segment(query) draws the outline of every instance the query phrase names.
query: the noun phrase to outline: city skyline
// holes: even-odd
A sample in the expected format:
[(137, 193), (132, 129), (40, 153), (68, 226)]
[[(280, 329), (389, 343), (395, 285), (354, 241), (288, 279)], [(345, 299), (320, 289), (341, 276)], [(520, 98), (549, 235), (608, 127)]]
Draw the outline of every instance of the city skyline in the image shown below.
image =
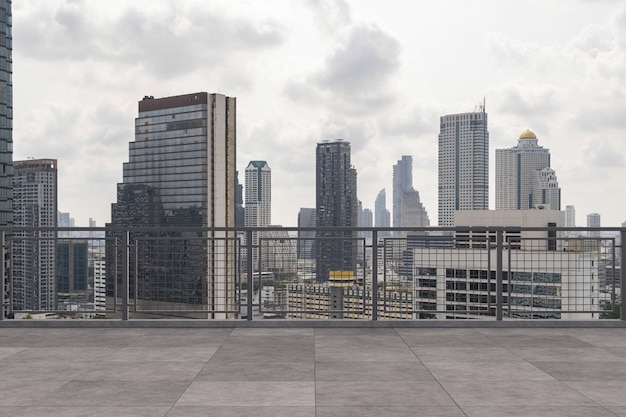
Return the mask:
[[(604, 178), (620, 178), (625, 167), (626, 144), (621, 140), (626, 109), (626, 6), (620, 1), (589, 2), (573, 0), (564, 16), (561, 2), (520, 1), (510, 5), (488, 0), (472, 6), (457, 0), (418, 6), (413, 16), (374, 1), (226, 3), (208, 2), (77, 2), (29, 0), (13, 4), (14, 62), (14, 159), (51, 158), (59, 159), (59, 208), (77, 218), (77, 225), (86, 225), (89, 217), (106, 224), (133, 131), (134, 103), (145, 95), (164, 97), (199, 90), (217, 91), (238, 98), (238, 125), (237, 168), (242, 173), (248, 160), (269, 160), (273, 170), (274, 223), (295, 226), (299, 207), (314, 207), (314, 161), (310, 154), (319, 140), (342, 138), (352, 143), (352, 162), (359, 171), (359, 198), (370, 210), (380, 189), (392, 190), (392, 165), (402, 155), (413, 155), (414, 186), (431, 218), (437, 217), (437, 124), (441, 115), (467, 111), (485, 96), (490, 119), (490, 157), (493, 161), (495, 149), (507, 147), (526, 129), (533, 130), (555, 157), (552, 164), (563, 192), (562, 206), (575, 205), (580, 225), (586, 213), (600, 212), (605, 226), (620, 225), (625, 219), (620, 209), (626, 186)], [(495, 208), (493, 162), (490, 167), (490, 208)], [(520, 30), (532, 21), (532, 30)]]

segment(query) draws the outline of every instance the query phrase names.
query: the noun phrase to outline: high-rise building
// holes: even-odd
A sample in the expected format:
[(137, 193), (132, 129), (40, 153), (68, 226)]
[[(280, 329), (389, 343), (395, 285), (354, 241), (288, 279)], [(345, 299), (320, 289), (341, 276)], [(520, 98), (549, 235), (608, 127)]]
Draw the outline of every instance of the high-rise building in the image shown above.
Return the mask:
[[(601, 217), (599, 213), (589, 213), (587, 216), (587, 227), (601, 227)], [(594, 237), (599, 237), (601, 236), (601, 232), (599, 231), (589, 231), (587, 236)]]
[(555, 172), (550, 167), (550, 150), (538, 145), (538, 139), (533, 131), (527, 130), (520, 135), (517, 145), (509, 149), (496, 149), (496, 210), (521, 210), (530, 209), (538, 205), (548, 206), (553, 210), (560, 210), (560, 190)]
[[(172, 227), (172, 231), (158, 234), (162, 246), (155, 249), (155, 244), (141, 239), (155, 237), (155, 233), (145, 236), (137, 232), (130, 237), (138, 243), (137, 263), (130, 276), (131, 294), (137, 294), (137, 302), (162, 310), (176, 309), (177, 304), (186, 310), (196, 306), (198, 310), (233, 311), (234, 305), (236, 260), (233, 233), (229, 231), (202, 231), (202, 227), (234, 227), (236, 199), (236, 159), (236, 98), (201, 92), (157, 99), (147, 96), (138, 103), (139, 112), (135, 122), (135, 141), (130, 143), (129, 161), (123, 165), (123, 182), (117, 185), (117, 202), (112, 205), (111, 226), (139, 226)], [(112, 265), (107, 264), (108, 296), (112, 295), (111, 280), (120, 279)], [(198, 232), (178, 232), (176, 227), (198, 227)], [(213, 319), (222, 316), (212, 313)]]
[[(13, 234), (13, 254), (12, 258), (13, 272), (12, 280), (13, 310), (32, 310), (51, 311), (56, 309), (56, 232), (43, 230), (33, 231), (16, 230)], [(22, 161), (14, 161), (13, 166), (15, 170), (13, 180), (13, 225), (18, 228), (23, 227), (57, 227), (57, 159), (30, 159)]]
[(402, 195), (399, 227), (426, 227), (430, 226), (429, 218), (426, 210), (420, 199), (419, 191), (413, 190), (409, 190), (403, 191)]
[(404, 192), (413, 190), (412, 179), (412, 156), (408, 155), (404, 155), (393, 167), (393, 205), (392, 209), (393, 213), (393, 227), (401, 227), (402, 198)]
[(316, 247), (315, 240), (316, 232), (312, 231), (302, 230), (302, 228), (316, 228), (316, 212), (315, 208), (301, 208), (298, 214), (298, 227), (297, 258), (300, 259), (316, 259)]
[[(250, 161), (245, 171), (245, 227), (266, 227), (271, 225), (271, 170), (266, 161)], [(252, 257), (253, 267), (258, 270), (259, 236), (259, 232), (253, 230), (252, 235), (253, 254)]]
[(567, 205), (565, 209), (565, 227), (576, 227), (575, 214), (575, 206), (571, 205)]
[[(349, 142), (339, 139), (332, 141), (325, 141), (317, 144), (316, 155), (316, 211), (318, 228), (340, 227), (342, 228), (357, 227), (357, 210), (358, 205), (357, 192), (357, 175), (356, 170), (351, 164), (351, 148)], [(349, 271), (353, 273), (356, 271), (357, 237), (355, 231), (336, 231), (322, 230), (316, 235), (322, 239), (317, 241), (317, 256), (316, 269), (318, 282), (326, 282), (329, 278), (330, 271)]]
[(13, 101), (12, 96), (12, 19), (11, 0), (1, 0), (0, 5), (0, 124), (0, 226), (11, 226), (13, 213), (12, 192), (12, 177), (13, 173), (12, 152), (13, 145), (12, 136)]
[(454, 212), (460, 210), (487, 210), (489, 205), (489, 144), (488, 119), (484, 104), (480, 104), (475, 112), (458, 114), (445, 115), (440, 118), (440, 130), (438, 142), (438, 226), (454, 226)]
[(235, 221), (236, 227), (245, 227), (245, 210), (243, 204), (244, 203), (243, 198), (243, 185), (239, 183), (238, 171), (236, 171), (236, 183), (235, 188), (236, 196), (235, 201), (236, 199), (236, 204), (235, 215), (236, 219)]
[(375, 202), (375, 208), (374, 217), (375, 215), (374, 226), (377, 227), (391, 227), (390, 218), (390, 213), (386, 206), (386, 192), (384, 188), (378, 193)]

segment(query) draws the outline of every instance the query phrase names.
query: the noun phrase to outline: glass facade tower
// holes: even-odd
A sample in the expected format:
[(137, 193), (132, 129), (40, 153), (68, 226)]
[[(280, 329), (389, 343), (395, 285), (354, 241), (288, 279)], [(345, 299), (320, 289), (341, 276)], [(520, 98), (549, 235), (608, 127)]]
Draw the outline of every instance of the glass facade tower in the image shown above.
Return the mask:
[(12, 110), (12, 25), (11, 0), (0, 0), (0, 226), (4, 226), (11, 225), (13, 213), (12, 208), (12, 178), (13, 174), (12, 153), (12, 121), (13, 117)]

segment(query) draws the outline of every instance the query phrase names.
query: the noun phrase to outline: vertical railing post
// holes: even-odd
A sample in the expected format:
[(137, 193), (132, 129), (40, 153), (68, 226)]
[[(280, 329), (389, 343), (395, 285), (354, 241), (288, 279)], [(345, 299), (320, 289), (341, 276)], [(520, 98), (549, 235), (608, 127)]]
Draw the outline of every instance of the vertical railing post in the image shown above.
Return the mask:
[[(620, 281), (621, 281), (620, 286), (621, 290), (620, 295), (620, 317), (622, 320), (626, 320), (626, 314), (624, 314), (624, 300), (626, 300), (626, 297), (624, 297), (624, 288), (626, 288), (626, 269), (624, 263), (626, 259), (626, 229), (622, 228), (619, 232), (620, 244), (620, 265), (619, 269)], [(615, 291), (615, 275), (613, 275), (613, 291)], [(613, 306), (613, 310), (617, 307)]]
[(502, 309), (503, 311), (503, 231), (500, 227), (496, 232), (496, 320), (500, 322), (503, 318)]
[(372, 233), (372, 321), (376, 321), (378, 316), (377, 312), (378, 306), (378, 231), (374, 230)]
[(130, 260), (129, 253), (130, 249), (129, 244), (129, 230), (124, 230), (122, 237), (122, 266), (121, 270), (122, 274), (122, 289), (121, 287), (122, 295), (122, 320), (129, 320), (129, 264)]
[(252, 322), (253, 318), (253, 297), (254, 293), (253, 282), (253, 262), (252, 249), (253, 245), (252, 238), (252, 231), (247, 229), (246, 234), (246, 249), (247, 289), (247, 303), (246, 307), (247, 313), (247, 320)]

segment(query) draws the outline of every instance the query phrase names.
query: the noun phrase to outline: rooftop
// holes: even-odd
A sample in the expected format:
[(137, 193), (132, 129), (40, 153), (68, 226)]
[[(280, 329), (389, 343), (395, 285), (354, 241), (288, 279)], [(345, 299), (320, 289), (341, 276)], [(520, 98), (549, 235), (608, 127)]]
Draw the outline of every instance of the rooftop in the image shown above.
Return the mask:
[(67, 328), (30, 321), (24, 324), (0, 322), (0, 416), (152, 416), (290, 416), (482, 416), (626, 416), (626, 330), (618, 320), (612, 327), (573, 327), (567, 323), (541, 324), (548, 327), (525, 327), (511, 324), (473, 327), (467, 324), (446, 327), (350, 327), (345, 321), (336, 325), (299, 327), (278, 323), (269, 327), (240, 327), (226, 322), (222, 328), (199, 325), (193, 329), (187, 320), (184, 328), (168, 322), (112, 322)]

